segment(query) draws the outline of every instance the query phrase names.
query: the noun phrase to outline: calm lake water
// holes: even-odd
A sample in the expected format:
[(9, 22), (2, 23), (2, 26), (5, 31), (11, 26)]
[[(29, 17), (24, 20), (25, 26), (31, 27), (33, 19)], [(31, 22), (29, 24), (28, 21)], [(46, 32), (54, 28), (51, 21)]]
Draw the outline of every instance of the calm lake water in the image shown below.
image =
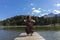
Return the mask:
[[(19, 34), (23, 32), (19, 30), (15, 31), (17, 30), (0, 30), (0, 40), (14, 40), (14, 38), (19, 37)], [(39, 31), (37, 32), (47, 40), (60, 40), (60, 31)]]
[[(17, 37), (19, 37), (19, 34), (25, 31), (17, 30), (3, 30), (1, 29), (5, 27), (3, 26), (1, 27), (0, 28), (0, 40), (13, 40)], [(60, 40), (60, 31), (37, 31), (39, 34), (47, 40)]]

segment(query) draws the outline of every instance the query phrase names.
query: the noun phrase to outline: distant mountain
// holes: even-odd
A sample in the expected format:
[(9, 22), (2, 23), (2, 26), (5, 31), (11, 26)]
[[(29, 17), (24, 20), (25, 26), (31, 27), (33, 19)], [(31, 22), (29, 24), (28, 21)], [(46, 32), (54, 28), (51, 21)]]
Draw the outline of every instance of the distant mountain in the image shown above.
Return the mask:
[(49, 13), (48, 15), (44, 15), (44, 17), (54, 17), (56, 14), (59, 18), (60, 16), (60, 12), (59, 14)]
[(54, 17), (56, 15), (53, 13), (51, 13), (46, 16), (50, 17)]
[(57, 14), (60, 18), (60, 13), (58, 14)]

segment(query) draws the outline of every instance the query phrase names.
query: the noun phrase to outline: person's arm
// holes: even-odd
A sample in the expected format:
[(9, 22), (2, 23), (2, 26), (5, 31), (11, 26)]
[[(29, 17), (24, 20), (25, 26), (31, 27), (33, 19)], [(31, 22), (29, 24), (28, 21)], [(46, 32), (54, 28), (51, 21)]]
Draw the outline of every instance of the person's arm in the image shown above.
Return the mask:
[(26, 20), (23, 21), (26, 22)]
[(32, 22), (34, 22), (36, 21), (32, 19)]

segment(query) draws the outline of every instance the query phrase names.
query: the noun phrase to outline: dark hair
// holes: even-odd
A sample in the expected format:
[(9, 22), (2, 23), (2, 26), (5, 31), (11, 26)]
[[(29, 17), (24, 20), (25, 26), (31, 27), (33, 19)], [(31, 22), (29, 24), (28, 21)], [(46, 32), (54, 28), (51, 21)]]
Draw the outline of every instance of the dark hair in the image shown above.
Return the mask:
[(29, 17), (31, 16), (27, 16), (26, 18), (29, 23), (30, 21)]
[(29, 19), (29, 16), (27, 16), (27, 19)]

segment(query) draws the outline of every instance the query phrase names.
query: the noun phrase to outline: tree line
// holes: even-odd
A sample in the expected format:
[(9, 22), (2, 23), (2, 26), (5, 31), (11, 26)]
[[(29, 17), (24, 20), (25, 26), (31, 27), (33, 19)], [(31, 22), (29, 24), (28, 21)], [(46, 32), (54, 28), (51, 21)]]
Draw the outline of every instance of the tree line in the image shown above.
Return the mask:
[[(43, 17), (32, 16), (32, 20), (33, 18), (36, 22), (35, 21), (34, 25), (48, 25), (53, 24), (53, 25), (57, 24), (55, 23), (60, 24), (60, 16), (55, 15), (54, 17), (49, 17), (41, 16)], [(5, 19), (7, 20), (0, 21), (0, 25), (7, 26), (14, 26), (25, 25), (24, 20), (25, 19), (27, 15), (18, 15), (20, 16), (16, 16), (9, 18)]]

